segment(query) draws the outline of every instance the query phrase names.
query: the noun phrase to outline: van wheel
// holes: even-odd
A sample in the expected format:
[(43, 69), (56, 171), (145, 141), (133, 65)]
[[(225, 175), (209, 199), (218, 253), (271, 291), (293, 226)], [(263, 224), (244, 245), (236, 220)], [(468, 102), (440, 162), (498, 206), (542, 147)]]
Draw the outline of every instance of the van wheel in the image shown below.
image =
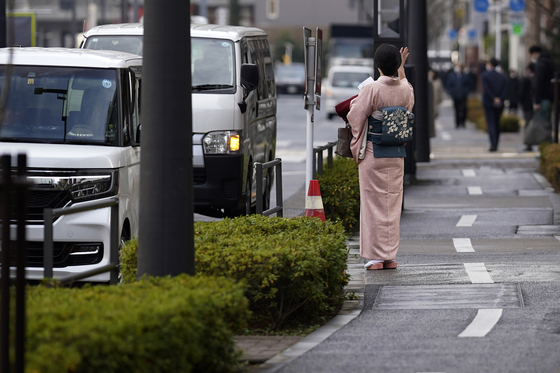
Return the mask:
[(252, 175), (249, 175), (247, 180), (246, 183), (246, 190), (247, 196), (245, 204), (245, 208), (244, 215), (250, 215), (256, 211), (253, 210), (252, 201)]

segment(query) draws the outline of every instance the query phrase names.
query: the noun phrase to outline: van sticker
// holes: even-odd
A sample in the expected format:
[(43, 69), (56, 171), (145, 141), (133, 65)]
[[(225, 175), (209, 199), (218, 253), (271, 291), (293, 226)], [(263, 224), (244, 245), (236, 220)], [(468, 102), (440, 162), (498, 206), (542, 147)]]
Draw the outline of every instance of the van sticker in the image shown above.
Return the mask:
[(34, 78), (28, 78), (27, 84), (30, 85), (34, 85)]
[(226, 42), (222, 42), (222, 47), (229, 47), (230, 44)]
[(104, 79), (102, 83), (103, 87), (106, 88), (110, 88), (112, 86), (112, 82), (110, 80), (106, 79)]

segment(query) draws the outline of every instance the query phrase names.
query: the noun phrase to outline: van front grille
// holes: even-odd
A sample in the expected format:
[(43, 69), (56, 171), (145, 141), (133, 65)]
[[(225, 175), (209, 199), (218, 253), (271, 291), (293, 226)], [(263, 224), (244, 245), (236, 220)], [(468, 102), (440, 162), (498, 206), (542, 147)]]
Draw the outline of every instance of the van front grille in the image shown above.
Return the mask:
[[(26, 219), (26, 224), (38, 225), (43, 224), (43, 210), (46, 208), (61, 208), (67, 205), (72, 199), (69, 191), (47, 189), (45, 190), (29, 190), (28, 195), (28, 203)], [(17, 206), (12, 205), (10, 212), (10, 219), (12, 224), (16, 224), (17, 214)], [(11, 197), (15, 199), (15, 194)], [(0, 225), (2, 221), (0, 216)]]

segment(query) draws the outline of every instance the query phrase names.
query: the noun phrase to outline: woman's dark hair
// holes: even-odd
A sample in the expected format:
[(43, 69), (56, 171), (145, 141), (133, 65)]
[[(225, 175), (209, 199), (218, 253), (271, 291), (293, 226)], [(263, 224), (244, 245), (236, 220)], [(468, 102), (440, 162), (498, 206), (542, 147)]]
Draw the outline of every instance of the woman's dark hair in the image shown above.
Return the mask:
[(374, 60), (376, 67), (380, 69), (383, 74), (387, 76), (394, 76), (401, 64), (401, 55), (399, 49), (393, 45), (385, 43), (378, 47), (376, 51), (374, 56)]

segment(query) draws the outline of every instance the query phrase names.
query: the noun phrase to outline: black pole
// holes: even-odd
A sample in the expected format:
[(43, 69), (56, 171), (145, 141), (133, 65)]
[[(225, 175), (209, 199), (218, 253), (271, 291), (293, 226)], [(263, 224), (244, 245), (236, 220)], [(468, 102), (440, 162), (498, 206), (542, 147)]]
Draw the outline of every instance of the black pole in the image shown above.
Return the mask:
[(194, 274), (194, 211), (193, 204), (192, 159), (191, 52), (190, 29), (185, 27), (185, 20), (190, 19), (190, 1), (176, 0), (165, 1), (157, 0), (145, 0), (143, 79), (143, 105), (142, 152), (140, 186), (140, 212), (138, 260), (138, 277), (146, 274), (156, 276), (177, 275), (183, 273)]
[(1, 179), (2, 192), (0, 195), (0, 211), (2, 219), (2, 239), (1, 243), (2, 247), (1, 256), (0, 303), (0, 372), (10, 372), (9, 354), (10, 312), (10, 224), (4, 223), (10, 221), (11, 180), (11, 155), (2, 155), (1, 159), (2, 169), (2, 181)]
[(553, 83), (554, 81), (554, 119), (553, 117), (554, 123), (554, 143), (558, 143), (559, 139), (559, 106), (558, 108), (559, 102), (559, 84), (560, 74), (559, 72), (555, 72), (554, 78)]
[(123, 23), (127, 23), (128, 21), (128, 0), (121, 0), (121, 22)]
[(72, 16), (71, 23), (71, 33), (72, 39), (71, 43), (70, 48), (75, 48), (76, 46), (77, 23), (76, 10), (76, 1), (78, 0), (73, 0), (72, 3), (72, 13), (71, 18)]
[(428, 60), (427, 53), (428, 49), (427, 42), (427, 5), (426, 0), (412, 0), (408, 2), (409, 37), (408, 40), (408, 46), (410, 53), (410, 64), (415, 66), (415, 71), (414, 87), (415, 95), (415, 128), (416, 162), (429, 162), (430, 158), (430, 152), (428, 104)]
[(25, 291), (26, 281), (25, 276), (26, 256), (27, 252), (26, 241), (26, 228), (27, 200), (27, 187), (24, 183), (26, 182), (27, 166), (27, 159), (25, 154), (18, 154), (18, 183), (16, 187), (17, 195), (17, 241), (16, 278), (16, 301), (15, 343), (15, 373), (24, 373), (25, 361), (25, 334), (26, 324)]
[(235, 25), (235, 26), (239, 25), (239, 13), (240, 9), (238, 0), (230, 0), (230, 25)]
[(7, 46), (7, 30), (6, 9), (6, 0), (0, 0), (0, 48), (3, 48)]

